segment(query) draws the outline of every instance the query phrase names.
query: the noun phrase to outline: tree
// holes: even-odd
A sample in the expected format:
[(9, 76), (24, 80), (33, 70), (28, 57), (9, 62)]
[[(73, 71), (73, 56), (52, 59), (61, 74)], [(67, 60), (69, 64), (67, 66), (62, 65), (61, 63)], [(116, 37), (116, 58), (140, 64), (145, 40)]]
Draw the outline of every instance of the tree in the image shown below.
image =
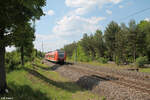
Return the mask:
[(96, 53), (95, 46), (94, 35), (92, 34), (91, 33), (89, 37), (86, 33), (82, 36), (84, 37), (81, 39), (81, 46), (82, 46), (84, 51), (87, 56), (88, 54), (90, 58), (91, 57), (93, 59), (95, 59)]
[(42, 8), (45, 4), (46, 3), (45, 0), (24, 0), (26, 1), (20, 0), (0, 0), (0, 19), (0, 92), (3, 93), (7, 87), (6, 80), (5, 63), (5, 47), (9, 45), (12, 45), (14, 40), (15, 34), (13, 33), (14, 29), (18, 26), (23, 25), (28, 22), (34, 19), (39, 19), (43, 14)]
[(116, 56), (115, 57), (116, 51), (116, 46), (117, 48), (116, 41), (117, 41), (116, 38), (117, 40), (116, 36), (120, 30), (120, 28), (118, 24), (115, 22), (114, 21), (110, 22), (110, 23), (106, 28), (105, 32), (104, 33), (104, 37), (106, 45), (108, 51), (108, 55), (110, 55), (109, 59), (110, 57), (110, 60), (113, 60)]
[(137, 25), (139, 34), (138, 43), (139, 44), (138, 47), (138, 52), (140, 55), (138, 56), (148, 56), (149, 61), (150, 59), (150, 22), (148, 21), (142, 21)]
[(97, 57), (97, 58), (105, 56), (104, 55), (105, 47), (103, 39), (102, 31), (99, 30), (98, 29), (94, 35), (94, 45), (92, 46), (94, 46)]
[[(82, 46), (81, 47), (81, 42), (78, 42), (77, 45), (76, 51), (75, 49), (72, 56), (72, 59), (76, 58), (77, 61), (86, 61), (86, 62), (90, 60), (89, 58), (85, 53)], [(75, 58), (75, 56), (76, 56), (76, 57)]]
[(67, 56), (67, 57), (71, 58), (73, 54), (73, 50), (74, 51), (76, 46), (76, 42), (74, 42), (70, 44), (64, 46), (64, 51), (66, 52)]
[(131, 20), (129, 23), (129, 31), (127, 35), (128, 43), (128, 48), (131, 53), (130, 55), (132, 56), (134, 62), (135, 62), (137, 54), (137, 50), (138, 38), (138, 33), (137, 26), (134, 20)]
[(90, 50), (88, 40), (89, 42), (89, 37), (86, 32), (85, 34), (84, 32), (83, 37), (81, 40), (81, 46), (82, 46), (84, 51), (86, 55), (90, 55), (90, 51), (89, 53)]
[(94, 36), (93, 34), (90, 34), (88, 41), (87, 41), (90, 54), (90, 57), (93, 59), (91, 60), (95, 60), (96, 53), (95, 49), (95, 45)]
[(18, 26), (15, 30), (14, 35), (15, 33), (15, 37), (14, 41), (15, 45), (19, 50), (21, 53), (21, 64), (24, 65), (24, 57), (25, 49), (27, 53), (26, 54), (26, 55), (30, 55), (32, 53), (33, 49), (34, 45), (33, 47), (33, 42), (35, 38), (34, 33), (34, 29), (32, 28), (30, 23), (24, 23), (26, 24), (22, 26)]
[(119, 32), (117, 33), (116, 38), (116, 50), (117, 64), (123, 63), (127, 63), (127, 59), (126, 59), (128, 55), (127, 48), (126, 50), (127, 46), (127, 42), (128, 43), (127, 39), (128, 29), (124, 23), (121, 23), (120, 29), (121, 28)]

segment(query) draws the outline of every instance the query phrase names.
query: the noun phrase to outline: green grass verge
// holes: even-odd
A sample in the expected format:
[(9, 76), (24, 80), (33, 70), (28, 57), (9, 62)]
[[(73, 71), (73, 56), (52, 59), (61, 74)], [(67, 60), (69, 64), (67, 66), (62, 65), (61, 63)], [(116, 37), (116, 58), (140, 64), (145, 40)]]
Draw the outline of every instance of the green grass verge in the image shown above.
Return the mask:
[[(118, 65), (114, 63), (109, 63), (103, 64), (99, 62), (95, 61), (90, 61), (92, 62), (80, 62), (80, 63), (93, 65), (96, 66), (100, 66), (112, 68), (121, 69), (126, 69), (133, 68), (137, 68), (137, 66), (131, 65)], [(139, 71), (141, 72), (150, 73), (150, 68), (140, 68)], [(73, 62), (74, 61), (68, 60), (66, 61), (70, 62), (69, 61)]]
[[(19, 70), (15, 70), (11, 72), (7, 73), (7, 81), (8, 85), (11, 90), (9, 93), (10, 94), (0, 95), (2, 97), (12, 97), (13, 99), (14, 100), (82, 100), (80, 99), (85, 100), (98, 100), (99, 98), (98, 96), (94, 94), (89, 91), (82, 89), (75, 83), (71, 82), (67, 79), (58, 74), (58, 73), (51, 70), (44, 70), (39, 67), (32, 67), (34, 66), (30, 64), (32, 63), (26, 63), (25, 66), (26, 67)], [(47, 66), (41, 63), (40, 60), (36, 60), (36, 64), (39, 66), (46, 68), (48, 68), (51, 66)], [(1, 97), (0, 99), (2, 99)]]
[(150, 73), (150, 68), (140, 68), (140, 72)]
[[(125, 69), (134, 68), (138, 68), (136, 66), (132, 65), (121, 65), (117, 66), (116, 64), (107, 64), (109, 63), (105, 64), (102, 64), (98, 62), (87, 62), (85, 63), (97, 66), (101, 66), (114, 68), (121, 69)], [(139, 68), (140, 73), (141, 72), (150, 73), (150, 68)]]

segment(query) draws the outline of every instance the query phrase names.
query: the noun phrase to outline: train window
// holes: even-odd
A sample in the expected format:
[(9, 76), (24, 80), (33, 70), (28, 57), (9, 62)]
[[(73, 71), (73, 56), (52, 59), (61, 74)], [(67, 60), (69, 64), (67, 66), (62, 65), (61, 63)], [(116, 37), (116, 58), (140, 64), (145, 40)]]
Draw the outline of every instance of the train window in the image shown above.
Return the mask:
[(54, 55), (49, 55), (49, 57), (54, 58)]
[(64, 58), (64, 53), (60, 53), (58, 54), (59, 58)]
[(51, 55), (52, 58), (54, 58), (54, 55)]

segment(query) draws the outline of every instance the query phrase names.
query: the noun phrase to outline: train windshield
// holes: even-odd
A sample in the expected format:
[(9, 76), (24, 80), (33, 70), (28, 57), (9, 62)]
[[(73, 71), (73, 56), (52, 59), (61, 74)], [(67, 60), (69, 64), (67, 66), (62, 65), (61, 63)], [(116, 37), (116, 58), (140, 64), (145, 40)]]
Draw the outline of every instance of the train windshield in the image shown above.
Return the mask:
[(60, 58), (64, 58), (64, 53), (58, 53), (59, 57)]

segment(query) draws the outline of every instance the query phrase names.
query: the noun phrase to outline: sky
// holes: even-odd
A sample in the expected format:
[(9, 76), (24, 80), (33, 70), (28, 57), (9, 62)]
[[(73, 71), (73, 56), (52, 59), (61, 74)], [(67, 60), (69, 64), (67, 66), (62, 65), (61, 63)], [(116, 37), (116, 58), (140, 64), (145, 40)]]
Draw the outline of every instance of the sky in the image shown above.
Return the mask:
[[(34, 42), (35, 48), (41, 51), (42, 51), (42, 43), (43, 45), (44, 52), (50, 51), (61, 48), (65, 45), (74, 42), (72, 41), (77, 41), (81, 39), (84, 33), (90, 34), (94, 34), (97, 29), (102, 30), (103, 33), (104, 31), (107, 26), (112, 20), (118, 23), (119, 24), (123, 22), (127, 25), (131, 19), (134, 19), (137, 23), (141, 21), (142, 20), (150, 20), (150, 9), (135, 15), (131, 15), (133, 14), (144, 9), (149, 8), (150, 8), (150, 0), (47, 0), (46, 2), (46, 6), (42, 8), (45, 14), (45, 16), (40, 17), (40, 20), (36, 20), (36, 30), (35, 34), (36, 38)], [(7, 51), (11, 51), (13, 49), (11, 48), (7, 48)]]

